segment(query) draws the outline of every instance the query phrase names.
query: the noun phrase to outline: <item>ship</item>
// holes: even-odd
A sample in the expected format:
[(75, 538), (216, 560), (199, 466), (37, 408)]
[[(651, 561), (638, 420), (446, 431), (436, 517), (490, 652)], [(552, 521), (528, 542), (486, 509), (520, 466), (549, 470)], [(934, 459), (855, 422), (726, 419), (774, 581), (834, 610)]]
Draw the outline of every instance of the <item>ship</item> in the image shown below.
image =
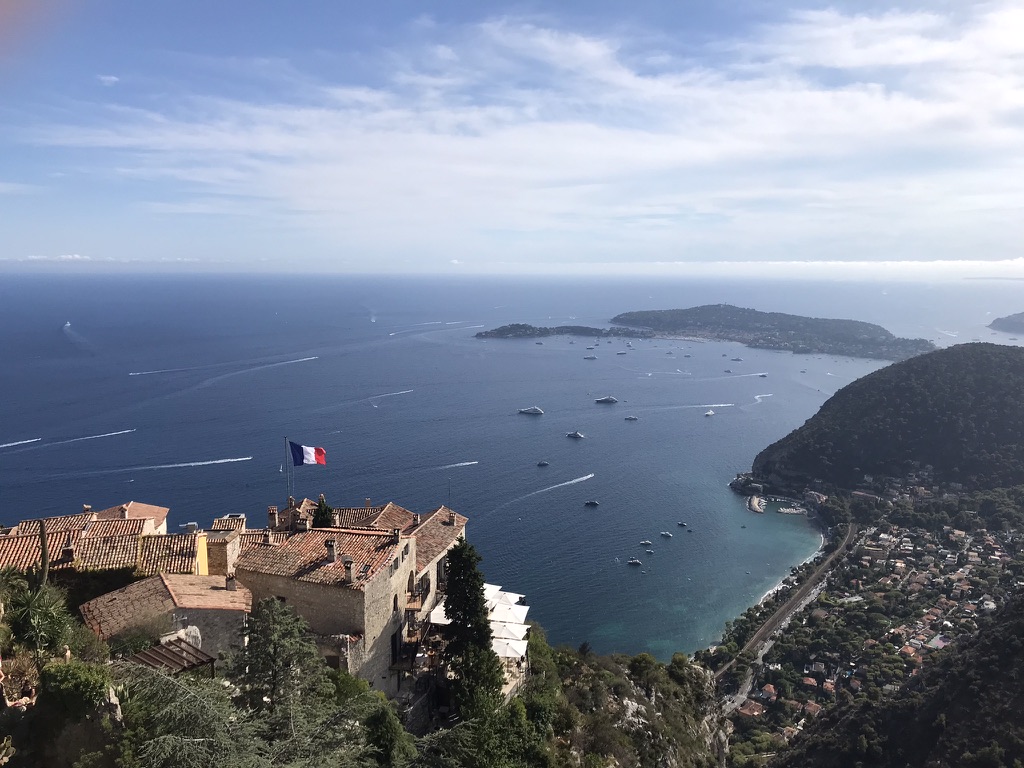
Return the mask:
[(583, 359), (588, 360), (596, 360), (598, 356), (594, 355), (588, 355), (583, 357)]
[(600, 404), (613, 404), (618, 402), (617, 398), (610, 395), (595, 399), (595, 403)]
[(634, 415), (630, 415), (625, 417), (624, 416), (624, 420), (629, 421), (638, 421), (638, 417)]
[(577, 430), (576, 431), (570, 432), (566, 434), (566, 437), (576, 439), (582, 439), (586, 436)]
[(544, 411), (540, 407), (536, 406), (526, 408), (522, 408), (518, 410), (518, 414), (535, 415), (543, 415)]

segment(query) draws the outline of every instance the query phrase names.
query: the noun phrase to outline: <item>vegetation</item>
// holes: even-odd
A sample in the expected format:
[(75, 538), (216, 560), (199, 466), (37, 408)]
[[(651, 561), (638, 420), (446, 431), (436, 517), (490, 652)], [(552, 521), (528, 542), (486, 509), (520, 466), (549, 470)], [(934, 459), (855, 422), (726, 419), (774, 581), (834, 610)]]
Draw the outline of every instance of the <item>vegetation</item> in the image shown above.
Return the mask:
[(995, 330), (1011, 333), (1017, 333), (1024, 332), (1024, 312), (1015, 314), (995, 319), (987, 326)]
[(753, 463), (754, 475), (784, 484), (801, 484), (816, 478), (838, 487), (853, 488), (868, 475), (903, 479), (917, 473), (938, 483), (958, 482), (967, 487), (981, 489), (1024, 485), (1024, 387), (1024, 349), (981, 343), (956, 346), (911, 359), (874, 372), (842, 388), (803, 426), (758, 454)]
[(896, 337), (879, 325), (854, 320), (811, 318), (775, 312), (765, 312), (723, 304), (680, 309), (625, 312), (612, 318), (613, 323), (648, 329), (663, 333), (709, 337), (741, 342), (751, 347), (791, 351), (797, 353), (823, 353), (891, 360), (902, 360), (934, 349), (934, 344), (923, 339), (905, 339)]
[(581, 336), (594, 338), (607, 337), (628, 337), (633, 338), (654, 336), (654, 332), (624, 328), (599, 328), (575, 325), (551, 327), (541, 327), (520, 323), (516, 323), (477, 333), (476, 338), (538, 338), (550, 336), (563, 335)]

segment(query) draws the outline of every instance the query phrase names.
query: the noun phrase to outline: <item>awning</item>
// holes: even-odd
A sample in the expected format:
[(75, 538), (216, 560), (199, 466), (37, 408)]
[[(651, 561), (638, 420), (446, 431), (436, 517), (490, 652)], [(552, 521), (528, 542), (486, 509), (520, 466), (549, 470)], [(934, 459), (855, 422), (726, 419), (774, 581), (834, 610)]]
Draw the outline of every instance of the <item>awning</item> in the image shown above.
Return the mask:
[(495, 596), (501, 590), (501, 586), (484, 583), (483, 587), (484, 597), (485, 601), (489, 600)]
[(492, 641), (492, 647), (496, 654), (501, 658), (520, 658), (526, 656), (528, 643), (524, 640), (510, 640), (496, 639)]
[(429, 618), (430, 623), (437, 625), (446, 625), (450, 624), (450, 621), (445, 614), (445, 602), (443, 598), (442, 599), (435, 608), (430, 611)]
[(515, 605), (519, 604), (521, 600), (526, 596), (522, 594), (500, 591), (492, 597), (486, 600), (488, 609), (501, 604), (511, 605)]

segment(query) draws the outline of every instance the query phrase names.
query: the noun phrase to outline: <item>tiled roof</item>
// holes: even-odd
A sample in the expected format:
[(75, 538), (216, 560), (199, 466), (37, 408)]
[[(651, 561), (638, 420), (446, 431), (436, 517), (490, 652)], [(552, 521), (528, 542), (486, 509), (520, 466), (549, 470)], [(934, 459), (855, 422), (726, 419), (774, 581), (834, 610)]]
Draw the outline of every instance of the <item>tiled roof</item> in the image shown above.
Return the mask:
[(152, 576), (96, 598), (80, 606), (80, 610), (85, 624), (103, 639), (110, 638), (130, 628), (173, 610), (174, 602), (163, 580), (158, 576)]
[(441, 554), (452, 546), (463, 533), (469, 519), (454, 512), (454, 525), (450, 520), (452, 510), (443, 506), (422, 520), (421, 524), (411, 532), (416, 537), (416, 548), (417, 572), (421, 571)]
[(211, 530), (240, 530), (244, 531), (246, 527), (246, 519), (244, 515), (229, 515), (214, 519), (211, 525)]
[(203, 576), (176, 574), (161, 574), (160, 577), (167, 588), (176, 607), (188, 609), (205, 609), (251, 611), (252, 596), (248, 589), (236, 582), (236, 588), (232, 590), (226, 589), (224, 576)]
[[(263, 545), (265, 541), (267, 533), (267, 529), (250, 529), (240, 534), (240, 538), (241, 542), (239, 555), (243, 554), (254, 546)], [(287, 532), (279, 531), (270, 531), (272, 543), (276, 545), (281, 544), (286, 541), (289, 535)]]
[(139, 572), (149, 575), (161, 572), (174, 573), (194, 573), (196, 566), (197, 544), (197, 534), (185, 534), (155, 535), (141, 537), (141, 543), (139, 559)]
[(135, 518), (152, 519), (157, 528), (165, 522), (170, 509), (168, 508), (131, 501), (130, 502), (100, 511), (95, 513), (98, 519), (128, 519)]
[[(236, 572), (248, 571), (292, 578), (302, 581), (332, 585), (345, 584), (344, 556), (351, 557), (353, 561), (353, 588), (359, 589), (395, 557), (399, 546), (390, 534), (370, 529), (339, 529), (319, 529), (295, 534), (278, 546), (256, 545), (246, 550), (236, 563)], [(329, 538), (336, 541), (337, 561), (332, 563), (328, 561), (325, 543)]]
[(339, 522), (339, 527), (366, 527), (370, 524), (362, 522), (384, 510), (384, 507), (367, 507), (363, 507), (333, 508), (332, 510), (338, 518)]
[(0, 538), (0, 567), (10, 566), (25, 571), (30, 567), (38, 565), (40, 561), (40, 543), (38, 534), (34, 535), (24, 535), (10, 534)]
[[(88, 523), (94, 519), (92, 512), (45, 518), (47, 533), (71, 530), (82, 530)], [(12, 533), (19, 535), (39, 535), (41, 519), (22, 520)]]
[(131, 519), (98, 519), (89, 523), (84, 530), (84, 536), (90, 538), (131, 535), (138, 537), (143, 533), (148, 520), (141, 518)]
[(135, 568), (139, 562), (140, 536), (132, 534), (117, 536), (94, 537), (84, 536), (75, 549), (76, 568), (80, 570), (97, 570), (127, 568)]
[(382, 530), (390, 531), (395, 528), (405, 531), (414, 524), (414, 514), (408, 510), (396, 504), (390, 502), (378, 511), (368, 515), (358, 523), (359, 526), (376, 528)]

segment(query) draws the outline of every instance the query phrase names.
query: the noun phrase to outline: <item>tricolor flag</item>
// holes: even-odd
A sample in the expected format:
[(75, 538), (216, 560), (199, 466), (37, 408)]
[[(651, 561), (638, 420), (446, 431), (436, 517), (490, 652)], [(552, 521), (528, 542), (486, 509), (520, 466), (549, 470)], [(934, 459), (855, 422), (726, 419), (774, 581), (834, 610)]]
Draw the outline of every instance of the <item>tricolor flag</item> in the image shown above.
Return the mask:
[(317, 464), (326, 465), (326, 456), (325, 449), (321, 447), (312, 447), (302, 445), (289, 441), (289, 446), (291, 453), (294, 466)]

